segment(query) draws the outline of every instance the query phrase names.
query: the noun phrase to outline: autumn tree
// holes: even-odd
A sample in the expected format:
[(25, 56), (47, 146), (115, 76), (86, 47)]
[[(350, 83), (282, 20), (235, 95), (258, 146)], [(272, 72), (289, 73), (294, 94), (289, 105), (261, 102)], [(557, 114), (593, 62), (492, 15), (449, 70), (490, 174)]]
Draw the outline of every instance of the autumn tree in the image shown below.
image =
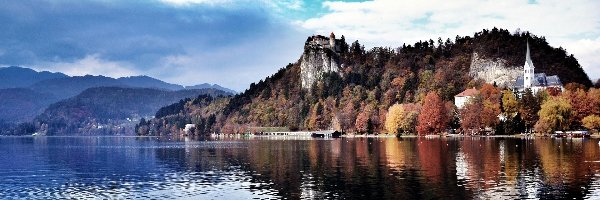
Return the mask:
[(400, 131), (401, 120), (403, 117), (404, 112), (401, 104), (393, 104), (388, 110), (388, 114), (387, 112), (385, 126), (388, 133), (393, 134), (398, 134)]
[(355, 128), (356, 132), (363, 134), (364, 133), (370, 133), (372, 126), (369, 112), (366, 110), (364, 110), (358, 114), (356, 118), (355, 124)]
[(578, 88), (572, 91), (570, 89), (561, 95), (570, 102), (573, 112), (571, 118), (571, 128), (577, 129), (582, 127), (582, 119), (587, 116), (591, 115), (594, 108), (591, 106), (592, 102), (588, 97), (586, 91), (580, 88)]
[(587, 129), (593, 130), (600, 131), (600, 116), (596, 115), (591, 115), (584, 118), (583, 118), (582, 122), (584, 127), (589, 128)]
[(572, 107), (569, 101), (561, 96), (556, 97), (551, 97), (542, 104), (539, 113), (538, 111), (539, 120), (537, 125), (536, 123), (536, 132), (544, 133), (548, 133), (552, 131), (559, 130), (563, 130), (568, 129), (572, 115)]
[(523, 123), (521, 118), (521, 114), (519, 112), (519, 104), (515, 94), (509, 90), (504, 90), (502, 93), (502, 104), (504, 120), (500, 122), (496, 129), (497, 133), (495, 134), (511, 134), (518, 133), (523, 131)]
[(436, 134), (442, 133), (446, 129), (447, 125), (447, 116), (443, 102), (436, 92), (429, 92), (426, 96), (423, 104), (421, 113), (419, 114), (418, 121), (417, 131), (419, 135)]
[(487, 100), (494, 104), (496, 104), (500, 102), (501, 95), (501, 91), (493, 85), (486, 83), (485, 82), (479, 91), (481, 95), (484, 100)]
[(484, 128), (481, 116), (481, 112), (484, 106), (483, 103), (483, 99), (480, 94), (470, 98), (468, 102), (464, 105), (462, 109), (460, 109), (460, 116), (461, 122), (460, 120), (461, 127), (466, 134), (471, 135), (475, 134), (479, 134), (482, 128)]
[(519, 107), (518, 102), (514, 93), (508, 90), (504, 90), (502, 93), (502, 106), (505, 113), (509, 114), (513, 114), (518, 112)]
[(531, 129), (533, 126), (538, 120), (538, 113), (540, 109), (540, 101), (533, 95), (531, 90), (530, 89), (526, 89), (524, 94), (522, 96), (519, 103), (519, 113), (521, 113), (521, 116), (524, 122), (525, 127), (526, 131)]
[(590, 88), (587, 93), (587, 97), (589, 102), (589, 106), (590, 112), (591, 114), (600, 116), (600, 88)]
[(420, 110), (420, 106), (417, 104), (395, 104), (389, 108), (389, 110), (386, 116), (386, 120), (385, 125), (388, 133), (396, 134), (410, 132), (414, 133), (417, 122), (418, 117)]

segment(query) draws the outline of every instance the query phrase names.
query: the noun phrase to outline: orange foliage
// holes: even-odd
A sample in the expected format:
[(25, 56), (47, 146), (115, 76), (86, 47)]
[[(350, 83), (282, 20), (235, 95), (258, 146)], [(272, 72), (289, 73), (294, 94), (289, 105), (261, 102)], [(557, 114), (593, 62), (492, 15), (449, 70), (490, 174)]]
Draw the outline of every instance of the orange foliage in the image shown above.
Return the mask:
[(418, 121), (417, 131), (419, 135), (438, 134), (444, 131), (447, 126), (448, 119), (444, 103), (438, 95), (434, 92), (429, 92), (425, 98), (421, 113), (419, 114)]

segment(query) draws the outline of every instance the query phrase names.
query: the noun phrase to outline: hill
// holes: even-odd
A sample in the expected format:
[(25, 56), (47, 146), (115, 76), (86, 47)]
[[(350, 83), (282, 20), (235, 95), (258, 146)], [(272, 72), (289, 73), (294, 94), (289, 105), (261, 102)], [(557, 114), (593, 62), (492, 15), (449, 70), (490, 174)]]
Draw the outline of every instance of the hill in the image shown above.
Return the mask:
[[(123, 77), (116, 79), (123, 84), (131, 87), (146, 88), (166, 89), (167, 90), (181, 90), (185, 88), (184, 87), (180, 85), (168, 83), (148, 76), (132, 76), (128, 77)], [(190, 89), (197, 89), (195, 88), (189, 88)], [(198, 89), (203, 89), (201, 88), (197, 88)]]
[[(62, 73), (40, 72), (28, 68), (18, 67), (5, 67), (0, 69), (0, 129), (3, 129), (0, 134), (7, 134), (16, 128), (20, 129), (17, 124), (31, 121), (36, 116), (42, 113), (50, 104), (73, 97), (90, 88), (101, 87), (119, 87), (142, 88), (150, 88), (169, 91), (184, 90), (184, 86), (169, 83), (147, 76), (138, 76), (124, 77), (116, 79), (111, 77), (87, 75), (85, 76), (68, 76)], [(233, 91), (217, 85), (203, 84), (201, 88), (216, 88), (225, 91)], [(32, 130), (29, 126), (27, 129)]]
[(211, 88), (220, 90), (228, 92), (232, 94), (237, 94), (237, 92), (231, 89), (223, 87), (217, 84), (212, 84), (212, 85), (208, 83), (202, 83), (204, 84), (200, 84), (192, 86), (186, 86), (185, 89), (202, 89)]
[(41, 93), (34, 91), (30, 89), (22, 88), (12, 88), (8, 89), (0, 89), (0, 121), (7, 123), (18, 123), (32, 120), (36, 116), (44, 111), (44, 110), (48, 105), (57, 101), (57, 100), (53, 95), (45, 93)]
[(42, 114), (35, 118), (34, 123), (38, 132), (50, 135), (93, 134), (111, 134), (118, 133), (123, 134), (132, 133), (134, 123), (144, 117), (151, 117), (162, 107), (186, 98), (197, 97), (198, 95), (221, 96), (227, 96), (229, 93), (214, 89), (168, 91), (148, 88), (99, 87), (87, 89), (75, 97), (52, 104)]
[(60, 78), (67, 77), (67, 75), (60, 73), (53, 73), (45, 71), (39, 72), (32, 70), (32, 69), (13, 66), (7, 67), (0, 68), (0, 85), (0, 89), (9, 88), (22, 88), (27, 87), (37, 82), (50, 79)]
[(88, 75), (84, 76), (78, 76), (68, 77), (53, 79), (44, 80), (36, 83), (29, 87), (34, 91), (51, 93), (59, 99), (64, 99), (72, 97), (76, 95), (89, 88), (98, 87), (118, 86), (122, 87), (126, 87), (128, 86), (119, 81), (113, 78), (102, 76), (97, 76)]
[(590, 87), (591, 82), (574, 56), (567, 53), (565, 49), (550, 47), (544, 37), (539, 37), (528, 32), (511, 32), (496, 28), (475, 33), (474, 36), (458, 36), (454, 39), (421, 41), (396, 48), (378, 47), (366, 50), (357, 40), (348, 46), (343, 35), (339, 40), (332, 34), (330, 38), (322, 36), (314, 36), (307, 38), (302, 56), (298, 62), (290, 64), (273, 75), (250, 85), (249, 89), (227, 100), (218, 101), (202, 106), (185, 105), (178, 114), (153, 119), (138, 126), (137, 134), (171, 134), (183, 128), (181, 121), (190, 122), (201, 128), (209, 120), (216, 119), (200, 133), (217, 132), (231, 133), (248, 131), (248, 127), (288, 127), (292, 130), (313, 130), (335, 128), (350, 132), (366, 133), (383, 132), (386, 112), (390, 106), (396, 103), (408, 103), (421, 104), (428, 92), (436, 92), (446, 105), (452, 105), (453, 96), (467, 88), (480, 87), (485, 82), (508, 88), (517, 75), (513, 70), (520, 70), (525, 60), (525, 50), (528, 41), (531, 48), (533, 61), (536, 68), (536, 73), (545, 73), (549, 75), (558, 75), (563, 83), (578, 83)]

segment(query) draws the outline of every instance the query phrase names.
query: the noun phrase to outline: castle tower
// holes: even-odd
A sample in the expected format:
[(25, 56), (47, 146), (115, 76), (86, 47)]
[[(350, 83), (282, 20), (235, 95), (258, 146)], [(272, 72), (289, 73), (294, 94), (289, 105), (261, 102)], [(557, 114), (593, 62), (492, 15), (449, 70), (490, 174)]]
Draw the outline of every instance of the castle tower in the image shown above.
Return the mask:
[(333, 32), (331, 32), (329, 40), (331, 41), (329, 41), (330, 47), (331, 49), (335, 50), (336, 46), (335, 45), (335, 36)]
[(523, 84), (524, 88), (531, 88), (533, 82), (534, 76), (534, 66), (531, 59), (530, 55), (530, 51), (528, 42), (527, 41), (526, 60), (524, 66), (524, 71)]

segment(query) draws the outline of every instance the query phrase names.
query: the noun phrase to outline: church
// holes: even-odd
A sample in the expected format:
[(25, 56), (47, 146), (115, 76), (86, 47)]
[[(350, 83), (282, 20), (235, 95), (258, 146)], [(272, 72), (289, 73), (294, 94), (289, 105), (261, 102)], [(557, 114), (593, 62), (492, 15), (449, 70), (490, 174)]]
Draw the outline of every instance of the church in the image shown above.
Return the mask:
[(529, 44), (527, 42), (526, 59), (523, 71), (523, 75), (517, 78), (514, 86), (514, 90), (520, 93), (524, 93), (526, 89), (531, 89), (532, 93), (535, 94), (538, 92), (546, 89), (552, 87), (563, 90), (563, 86), (558, 76), (556, 75), (548, 76), (544, 73), (534, 73), (534, 66), (532, 60), (531, 60)]

